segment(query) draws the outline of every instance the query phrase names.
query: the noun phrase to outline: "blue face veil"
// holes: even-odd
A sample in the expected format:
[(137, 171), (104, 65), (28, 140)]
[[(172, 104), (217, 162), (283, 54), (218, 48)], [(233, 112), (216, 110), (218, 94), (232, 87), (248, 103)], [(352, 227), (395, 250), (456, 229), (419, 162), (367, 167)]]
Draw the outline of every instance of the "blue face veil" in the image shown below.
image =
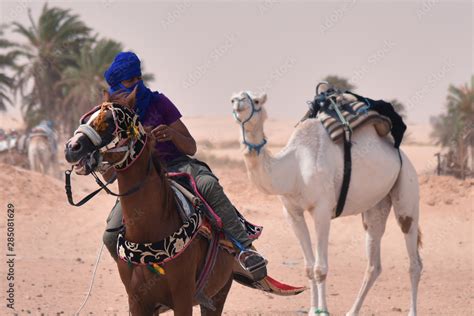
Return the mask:
[(143, 80), (141, 80), (129, 88), (125, 87), (121, 82), (125, 80), (129, 80), (133, 78), (142, 76), (141, 72), (140, 61), (136, 54), (132, 52), (120, 52), (115, 58), (113, 62), (107, 70), (105, 71), (104, 76), (110, 87), (109, 93), (131, 93), (137, 87), (135, 112), (138, 114), (141, 121), (143, 120), (151, 101), (152, 93), (150, 89), (144, 85)]

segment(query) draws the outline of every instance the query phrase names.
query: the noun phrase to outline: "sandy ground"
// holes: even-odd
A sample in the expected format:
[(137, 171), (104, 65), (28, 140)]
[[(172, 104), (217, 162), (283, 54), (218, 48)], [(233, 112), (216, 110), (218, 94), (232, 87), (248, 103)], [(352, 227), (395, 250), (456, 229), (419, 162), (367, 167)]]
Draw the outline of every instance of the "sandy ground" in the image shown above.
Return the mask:
[[(15, 308), (18, 315), (73, 315), (80, 305), (88, 288), (95, 259), (100, 244), (106, 218), (114, 202), (113, 198), (102, 194), (80, 209), (67, 205), (62, 181), (0, 163), (0, 204), (4, 210), (0, 220), (0, 230), (2, 237), (0, 273), (1, 278), (0, 315), (14, 314), (5, 307), (6, 285), (6, 207), (11, 202), (15, 208)], [(437, 148), (426, 142), (404, 147), (420, 174), (421, 196), (421, 227), (424, 237), (422, 253), (424, 268), (419, 291), (419, 315), (473, 315), (473, 221), (473, 182), (423, 174), (432, 171), (430, 160)], [(201, 155), (213, 155), (210, 162), (230, 198), (249, 220), (264, 226), (264, 233), (256, 245), (269, 260), (269, 273), (276, 278), (294, 285), (306, 285), (302, 253), (292, 232), (284, 219), (278, 198), (260, 193), (249, 181), (242, 166), (237, 140), (238, 128), (231, 120), (219, 120), (217, 124), (201, 119), (191, 119), (187, 121), (201, 146)], [(363, 230), (360, 215), (333, 220), (330, 241), (330, 271), (328, 277), (328, 304), (332, 315), (342, 315), (349, 310), (360, 286), (366, 265)], [(367, 298), (360, 315), (404, 315), (409, 309), (409, 292), (408, 261), (402, 232), (391, 215), (382, 244), (383, 272)], [(225, 315), (304, 315), (309, 308), (309, 292), (293, 297), (279, 297), (246, 288), (234, 283), (225, 308)], [(91, 297), (81, 315), (127, 315), (127, 298), (112, 259), (104, 249)], [(275, 151), (287, 141), (292, 129), (283, 123), (269, 121), (266, 131)], [(95, 186), (92, 179), (76, 176), (73, 186), (76, 198), (90, 192)], [(306, 218), (311, 227), (311, 218)]]

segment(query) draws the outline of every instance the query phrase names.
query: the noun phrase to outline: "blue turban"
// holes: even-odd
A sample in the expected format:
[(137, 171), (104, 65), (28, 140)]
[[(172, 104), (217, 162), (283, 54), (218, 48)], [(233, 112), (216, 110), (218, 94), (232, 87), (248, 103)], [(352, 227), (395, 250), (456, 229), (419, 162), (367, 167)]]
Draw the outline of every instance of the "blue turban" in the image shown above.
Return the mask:
[(132, 79), (132, 78), (142, 76), (141, 72), (140, 61), (137, 55), (132, 52), (121, 52), (117, 54), (113, 62), (107, 70), (105, 71), (104, 76), (107, 82), (112, 90), (119, 90), (117, 86), (122, 81)]
[(121, 84), (122, 81), (142, 76), (140, 64), (140, 61), (137, 55), (132, 52), (120, 52), (115, 58), (109, 68), (105, 71), (104, 76), (110, 87), (109, 92), (112, 93), (120, 92), (131, 93), (137, 86), (136, 102), (136, 106), (135, 110), (142, 121), (146, 113), (152, 97), (152, 93), (150, 89), (145, 86), (142, 80), (141, 80), (131, 87), (128, 88)]

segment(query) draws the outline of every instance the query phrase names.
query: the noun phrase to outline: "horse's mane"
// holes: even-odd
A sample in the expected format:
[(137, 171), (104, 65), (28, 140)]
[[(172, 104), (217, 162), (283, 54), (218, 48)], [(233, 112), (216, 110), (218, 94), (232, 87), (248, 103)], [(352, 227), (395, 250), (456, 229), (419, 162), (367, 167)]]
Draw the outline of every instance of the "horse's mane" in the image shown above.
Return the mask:
[(111, 102), (116, 103), (121, 105), (126, 106), (127, 102), (127, 100), (126, 100), (128, 95), (127, 93), (118, 91), (112, 94), (109, 94), (105, 95), (104, 100), (104, 102)]
[(106, 119), (106, 103), (115, 103), (119, 104), (123, 106), (126, 106), (127, 102), (127, 94), (122, 92), (117, 92), (112, 94), (106, 93), (104, 92), (103, 102), (100, 109), (99, 113), (97, 117), (94, 121), (93, 124), (96, 130), (99, 132), (105, 131), (108, 127)]

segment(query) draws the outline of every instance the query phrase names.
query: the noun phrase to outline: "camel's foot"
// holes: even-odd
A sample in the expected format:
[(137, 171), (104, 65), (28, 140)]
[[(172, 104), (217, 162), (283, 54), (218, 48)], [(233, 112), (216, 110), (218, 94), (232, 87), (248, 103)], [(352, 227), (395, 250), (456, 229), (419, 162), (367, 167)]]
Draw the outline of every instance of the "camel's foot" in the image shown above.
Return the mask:
[(319, 308), (312, 306), (314, 307), (311, 307), (308, 313), (308, 315), (315, 315), (328, 316), (330, 315), (329, 311), (323, 310), (317, 309)]
[(416, 311), (412, 310), (410, 310), (408, 314), (408, 316), (416, 316), (417, 315)]
[(360, 314), (357, 312), (355, 312), (351, 310), (351, 312), (350, 310), (347, 314), (346, 312), (346, 316), (357, 316)]

